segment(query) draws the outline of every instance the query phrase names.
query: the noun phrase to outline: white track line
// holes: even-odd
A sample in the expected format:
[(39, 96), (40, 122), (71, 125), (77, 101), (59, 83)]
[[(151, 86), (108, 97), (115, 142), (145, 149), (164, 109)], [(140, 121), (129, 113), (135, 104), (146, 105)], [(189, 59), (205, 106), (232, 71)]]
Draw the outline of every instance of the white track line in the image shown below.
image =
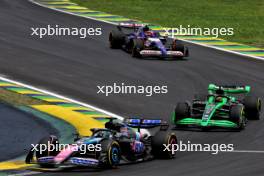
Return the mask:
[(264, 155), (264, 151), (260, 150), (235, 150), (231, 151), (227, 151), (225, 152), (232, 153), (263, 153)]
[(81, 105), (85, 107), (91, 108), (95, 110), (103, 113), (112, 117), (118, 118), (118, 119), (122, 120), (125, 118), (118, 115), (102, 109), (89, 104), (78, 101), (61, 95), (51, 92), (47, 90), (42, 89), (34, 87), (30, 85), (16, 81), (0, 76), (0, 80), (6, 81), (11, 83), (19, 85), (33, 90), (41, 92), (45, 94), (51, 95), (56, 97), (62, 99)]
[[(62, 99), (81, 105), (88, 108), (91, 108), (97, 111), (105, 114), (118, 119), (122, 121), (123, 119), (124, 121), (125, 117), (123, 117), (114, 113), (108, 111), (97, 107), (74, 99), (66, 97), (50, 91), (38, 88), (35, 87), (21, 82), (15, 81), (4, 77), (2, 76), (4, 75), (0, 76), (0, 80), (1, 80), (16, 84), (30, 89), (41, 92), (45, 94), (49, 95)], [(141, 129), (141, 132), (150, 135), (150, 132), (146, 129)]]
[[(180, 39), (181, 40), (185, 42), (201, 46), (209, 48), (226, 52), (234, 54), (241, 56), (248, 57), (264, 61), (264, 58), (256, 56), (253, 56), (241, 53), (234, 51), (232, 51), (217, 47), (213, 46), (207, 45), (200, 43), (193, 42), (188, 40)], [(99, 20), (95, 18), (84, 16), (83, 16), (73, 13), (58, 9), (49, 7), (40, 3), (37, 2), (33, 0), (27, 0), (30, 2), (39, 6), (50, 9), (60, 12), (76, 16), (84, 18), (89, 19), (96, 21), (107, 23), (113, 25), (117, 25), (117, 23), (107, 21), (103, 20)]]
[(50, 9), (60, 12), (76, 16), (83, 18), (90, 19), (96, 21), (107, 23), (113, 25), (117, 25), (117, 23), (107, 21), (103, 20), (98, 20), (95, 18), (90, 17), (86, 16), (81, 16), (77, 14), (70, 12), (69, 12), (62, 10), (50, 7), (47, 6), (37, 2), (33, 0), (27, 0), (30, 2), (39, 6)]
[(198, 43), (190, 41), (184, 39), (180, 39), (180, 40), (185, 41), (185, 42), (194, 44), (209, 48), (210, 48), (222, 51), (234, 54), (246, 57), (248, 57), (264, 61), (264, 58), (256, 56), (253, 56), (241, 53), (234, 51), (228, 50), (221, 48), (213, 46), (207, 45), (200, 43)]

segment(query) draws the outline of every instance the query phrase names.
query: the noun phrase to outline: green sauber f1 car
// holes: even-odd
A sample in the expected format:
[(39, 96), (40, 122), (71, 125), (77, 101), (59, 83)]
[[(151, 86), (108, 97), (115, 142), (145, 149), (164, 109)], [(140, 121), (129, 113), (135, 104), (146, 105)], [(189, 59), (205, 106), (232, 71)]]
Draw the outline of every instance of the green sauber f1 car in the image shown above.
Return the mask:
[(229, 128), (241, 130), (245, 128), (247, 120), (259, 120), (260, 116), (261, 106), (261, 102), (260, 98), (253, 96), (249, 96), (250, 90), (250, 86), (220, 86), (212, 84), (209, 84), (208, 89), (208, 95), (196, 95), (193, 100), (192, 103), (188, 102), (178, 103), (173, 114), (172, 119), (173, 123), (178, 127), (182, 128), (187, 127), (200, 127), (203, 129), (208, 129), (212, 127)]

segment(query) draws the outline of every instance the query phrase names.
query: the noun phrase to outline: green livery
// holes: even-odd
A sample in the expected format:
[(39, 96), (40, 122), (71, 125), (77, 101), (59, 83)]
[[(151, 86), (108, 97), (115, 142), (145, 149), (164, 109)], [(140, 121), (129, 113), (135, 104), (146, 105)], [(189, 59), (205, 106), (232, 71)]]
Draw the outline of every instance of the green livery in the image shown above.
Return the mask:
[[(212, 127), (229, 128), (238, 129), (240, 130), (245, 128), (247, 120), (259, 120), (260, 116), (261, 106), (261, 102), (260, 98), (253, 96), (249, 95), (251, 89), (250, 86), (222, 86), (211, 84), (209, 84), (208, 89), (208, 95), (196, 95), (193, 100), (192, 103), (188, 102), (184, 102), (178, 103), (172, 116), (172, 122), (178, 127), (190, 127), (194, 126), (199, 127), (206, 129)], [(239, 98), (239, 95), (243, 95), (243, 98)]]

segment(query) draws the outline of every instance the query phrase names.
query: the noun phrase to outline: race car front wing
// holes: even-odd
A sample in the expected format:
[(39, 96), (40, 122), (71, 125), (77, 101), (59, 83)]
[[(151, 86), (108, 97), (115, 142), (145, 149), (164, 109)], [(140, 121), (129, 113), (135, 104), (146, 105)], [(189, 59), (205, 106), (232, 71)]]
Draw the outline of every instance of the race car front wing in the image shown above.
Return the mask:
[(143, 56), (151, 56), (166, 57), (184, 57), (184, 53), (183, 53), (180, 51), (167, 51), (166, 54), (164, 54), (160, 51), (150, 50), (143, 50), (139, 52), (141, 53), (140, 54)]

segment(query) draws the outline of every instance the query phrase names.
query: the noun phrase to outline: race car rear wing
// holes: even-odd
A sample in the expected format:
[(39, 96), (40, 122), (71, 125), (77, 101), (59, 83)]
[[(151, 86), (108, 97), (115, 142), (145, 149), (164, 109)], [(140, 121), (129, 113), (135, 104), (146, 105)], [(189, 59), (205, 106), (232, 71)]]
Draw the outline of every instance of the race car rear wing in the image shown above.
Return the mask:
[(148, 119), (132, 118), (128, 118), (130, 119), (125, 119), (125, 121), (123, 121), (127, 124), (126, 125), (130, 127), (135, 128), (141, 129), (142, 128), (147, 129), (149, 128), (160, 127), (161, 130), (167, 130), (169, 126), (169, 125), (166, 121), (159, 119)]
[(145, 26), (145, 24), (137, 23), (119, 23), (118, 26), (128, 28), (137, 28)]
[(138, 28), (145, 26), (145, 24), (135, 23), (119, 23), (117, 26), (117, 27), (120, 31), (122, 27), (123, 28), (134, 29), (135, 32)]
[(244, 85), (240, 86), (236, 85), (221, 85), (209, 84), (208, 88), (208, 92), (210, 93), (214, 93), (220, 90), (221, 91), (225, 92), (223, 93), (238, 94), (242, 94), (249, 93), (251, 89), (251, 87), (249, 86)]

